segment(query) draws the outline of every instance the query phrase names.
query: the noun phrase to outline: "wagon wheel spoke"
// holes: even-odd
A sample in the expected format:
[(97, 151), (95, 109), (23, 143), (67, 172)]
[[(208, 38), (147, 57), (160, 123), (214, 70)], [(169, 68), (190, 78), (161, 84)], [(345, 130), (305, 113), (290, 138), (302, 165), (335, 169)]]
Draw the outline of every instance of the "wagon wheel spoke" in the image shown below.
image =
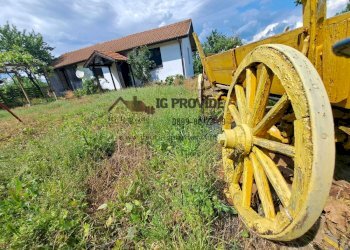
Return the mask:
[(235, 105), (232, 104), (228, 106), (228, 108), (230, 112), (230, 113), (234, 120), (237, 125), (238, 125), (242, 124), (241, 117), (238, 110)]
[(253, 180), (253, 169), (252, 164), (249, 158), (247, 156), (244, 160), (244, 169), (242, 181), (242, 203), (243, 207), (248, 208), (250, 207), (251, 203), (252, 192)]
[(240, 162), (236, 164), (236, 167), (234, 171), (233, 178), (233, 184), (238, 184), (240, 180), (243, 173), (243, 168), (244, 166), (242, 162)]
[(247, 103), (245, 94), (244, 89), (241, 85), (235, 85), (235, 92), (237, 100), (237, 104), (241, 119), (242, 123), (246, 123), (247, 121), (248, 116), (247, 107)]
[(295, 147), (290, 145), (266, 139), (261, 138), (254, 136), (253, 139), (253, 144), (260, 147), (271, 151), (272, 152), (281, 154), (286, 156), (293, 157), (295, 156)]
[(263, 168), (257, 158), (255, 154), (256, 153), (251, 153), (250, 156), (250, 161), (251, 159), (254, 175), (254, 177), (258, 192), (260, 198), (264, 213), (266, 218), (273, 219), (275, 216), (275, 210), (269, 185), (266, 175)]
[(248, 68), (246, 70), (246, 93), (247, 105), (250, 112), (251, 113), (253, 112), (254, 102), (256, 94), (257, 83), (256, 74), (252, 69)]
[(272, 74), (270, 70), (263, 64), (262, 65), (258, 83), (253, 109), (253, 113), (251, 118), (250, 119), (250, 125), (255, 126), (261, 120), (264, 115), (272, 83)]
[(290, 102), (287, 95), (285, 93), (274, 106), (270, 110), (258, 124), (254, 129), (253, 134), (256, 135), (263, 135), (274, 125), (279, 121), (280, 121), (284, 114), (286, 110), (289, 106)]
[(254, 147), (253, 150), (264, 170), (271, 184), (276, 192), (284, 207), (288, 207), (290, 202), (291, 195), (291, 191), (285, 179), (282, 175), (275, 163), (273, 162), (271, 158), (259, 149), (256, 147)]

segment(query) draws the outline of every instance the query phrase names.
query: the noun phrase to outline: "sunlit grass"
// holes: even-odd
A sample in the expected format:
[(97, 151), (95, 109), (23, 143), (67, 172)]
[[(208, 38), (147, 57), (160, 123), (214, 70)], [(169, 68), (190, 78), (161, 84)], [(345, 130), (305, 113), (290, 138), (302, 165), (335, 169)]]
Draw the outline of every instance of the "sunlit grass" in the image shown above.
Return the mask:
[[(194, 94), (182, 87), (168, 86), (159, 86), (140, 89), (131, 89), (84, 97), (80, 99), (65, 100), (28, 107), (18, 108), (14, 110), (26, 123), (20, 124), (5, 112), (0, 111), (0, 129), (2, 141), (0, 148), (0, 248), (34, 248), (39, 247), (96, 248), (153, 248), (157, 249), (174, 248), (203, 249), (218, 247), (223, 245), (214, 229), (213, 224), (219, 217), (232, 215), (235, 211), (218, 198), (220, 191), (217, 190), (217, 169), (219, 150), (215, 142), (218, 127), (200, 123), (186, 124), (174, 124), (174, 118), (189, 118), (193, 121), (200, 117), (200, 109), (157, 109), (155, 114), (132, 113), (119, 104), (109, 115), (107, 109), (120, 95), (126, 100), (131, 100), (135, 96), (149, 105), (156, 106), (156, 98), (194, 98)], [(91, 186), (95, 183), (101, 185), (108, 182), (111, 191), (105, 192), (111, 195), (97, 199), (94, 194), (93, 189), (105, 191)], [(233, 238), (231, 242), (224, 241), (226, 246), (235, 246), (236, 242)]]

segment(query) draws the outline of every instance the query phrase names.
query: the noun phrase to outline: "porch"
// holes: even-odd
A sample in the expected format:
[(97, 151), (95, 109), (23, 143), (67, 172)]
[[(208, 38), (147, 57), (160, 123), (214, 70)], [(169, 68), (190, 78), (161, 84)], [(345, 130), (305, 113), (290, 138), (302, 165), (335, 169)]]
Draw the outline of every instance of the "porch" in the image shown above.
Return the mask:
[(93, 74), (95, 78), (99, 81), (100, 86), (104, 89), (115, 90), (134, 86), (134, 81), (129, 64), (127, 64), (127, 57), (115, 52), (110, 52), (94, 51), (89, 58), (83, 65), (84, 68), (89, 68)]

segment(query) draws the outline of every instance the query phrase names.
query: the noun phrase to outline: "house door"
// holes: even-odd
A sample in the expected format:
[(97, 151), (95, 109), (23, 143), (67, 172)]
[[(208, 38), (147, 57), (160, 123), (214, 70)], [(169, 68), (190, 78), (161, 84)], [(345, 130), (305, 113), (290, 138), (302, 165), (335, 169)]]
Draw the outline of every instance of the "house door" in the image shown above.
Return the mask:
[(94, 67), (93, 70), (95, 76), (98, 80), (100, 84), (102, 89), (114, 90), (115, 89), (111, 75), (108, 67), (104, 66), (100, 67)]
[(120, 68), (124, 82), (126, 87), (132, 87), (133, 85), (133, 81), (129, 66), (126, 62), (122, 62), (120, 65)]

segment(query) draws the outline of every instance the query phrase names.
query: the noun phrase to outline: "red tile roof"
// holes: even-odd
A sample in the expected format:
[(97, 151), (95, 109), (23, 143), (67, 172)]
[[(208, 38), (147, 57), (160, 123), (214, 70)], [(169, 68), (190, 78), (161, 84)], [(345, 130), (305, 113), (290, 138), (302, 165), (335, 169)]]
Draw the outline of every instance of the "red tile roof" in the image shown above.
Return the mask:
[(111, 58), (115, 60), (122, 61), (126, 61), (128, 58), (127, 57), (120, 54), (116, 52), (108, 51), (110, 52), (101, 52), (100, 50), (100, 54), (105, 55), (107, 57)]
[(116, 52), (108, 51), (110, 52), (98, 51), (95, 50), (85, 62), (84, 67), (88, 67), (91, 63), (92, 65), (94, 61), (97, 56), (100, 57), (102, 57), (108, 59), (112, 61), (125, 61), (128, 59), (127, 57), (120, 54)]
[(192, 24), (192, 20), (188, 19), (180, 22), (154, 29), (134, 34), (128, 36), (113, 40), (101, 43), (91, 46), (74, 51), (66, 53), (60, 56), (53, 64), (54, 68), (59, 68), (67, 65), (74, 64), (80, 62), (86, 61), (91, 55), (95, 51), (106, 51), (119, 52), (129, 50), (140, 46), (153, 44), (163, 42), (174, 39), (182, 37), (189, 35), (191, 28)]

